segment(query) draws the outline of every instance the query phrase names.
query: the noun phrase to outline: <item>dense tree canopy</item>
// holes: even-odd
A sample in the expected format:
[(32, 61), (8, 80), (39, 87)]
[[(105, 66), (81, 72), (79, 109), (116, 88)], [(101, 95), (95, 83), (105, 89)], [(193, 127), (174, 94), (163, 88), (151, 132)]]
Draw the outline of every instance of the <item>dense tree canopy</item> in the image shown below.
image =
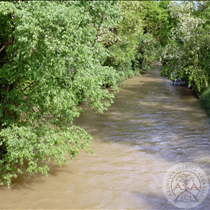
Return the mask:
[[(0, 184), (10, 184), (11, 180), (23, 172), (31, 174), (38, 173), (46, 174), (49, 169), (48, 162), (54, 160), (60, 165), (67, 160), (67, 153), (72, 159), (82, 149), (92, 152), (89, 148), (91, 136), (83, 129), (73, 125), (74, 118), (79, 116), (83, 111), (79, 105), (84, 101), (97, 112), (102, 112), (110, 106), (115, 94), (118, 90), (117, 86), (119, 82), (131, 76), (140, 75), (140, 70), (149, 70), (151, 62), (157, 62), (160, 57), (163, 64), (162, 74), (173, 80), (180, 78), (187, 81), (188, 85), (200, 94), (204, 93), (202, 99), (204, 104), (209, 104), (210, 92), (208, 88), (210, 82), (209, 47), (210, 7), (209, 2), (185, 3), (178, 4), (168, 1), (146, 2), (140, 1), (16, 1), (12, 2), (0, 2), (0, 124)], [(113, 91), (109, 91), (106, 87), (110, 87)], [(210, 111), (210, 106), (205, 105)]]
[(171, 33), (171, 42), (165, 47), (164, 52), (164, 56), (163, 58), (167, 60), (167, 65), (163, 69), (162, 73), (169, 77), (171, 79), (182, 78), (188, 81), (188, 85), (197, 91), (201, 92), (208, 87), (209, 83), (209, 65), (205, 62), (207, 61), (204, 56), (208, 57), (209, 35), (207, 32), (208, 29), (204, 27), (205, 25), (205, 19), (200, 18), (193, 14), (195, 8), (193, 4), (191, 3), (177, 5), (173, 3), (170, 6), (170, 10), (172, 18), (175, 18), (178, 22), (176, 28), (172, 28)]
[[(86, 149), (89, 144), (90, 136), (82, 129), (78, 127), (68, 125), (72, 124), (74, 118), (79, 116), (82, 111), (78, 105), (83, 101), (87, 101), (90, 107), (97, 111), (101, 112), (109, 106), (112, 101), (113, 95), (103, 86), (108, 85), (115, 89), (120, 76), (113, 68), (102, 65), (104, 59), (107, 55), (107, 51), (99, 42), (95, 43), (97, 39), (97, 19), (92, 18), (90, 4), (88, 7), (69, 2), (65, 3), (49, 2), (19, 2), (15, 3), (1, 2), (0, 13), (2, 31), (1, 36), (2, 43), (1, 50), (2, 57), (0, 72), (1, 77), (0, 82), (1, 101), (0, 112), (1, 117), (0, 121), (1, 153), (0, 168), (2, 183), (7, 180), (9, 184), (11, 177), (16, 177), (18, 173), (28, 172), (32, 174), (37, 172), (46, 173), (48, 169), (46, 162), (52, 159), (60, 163), (66, 160), (66, 153), (67, 151), (72, 159), (80, 149)], [(105, 2), (99, 6), (104, 10), (110, 7), (109, 13), (116, 10), (110, 6), (114, 3)], [(104, 25), (109, 24), (104, 21)]]

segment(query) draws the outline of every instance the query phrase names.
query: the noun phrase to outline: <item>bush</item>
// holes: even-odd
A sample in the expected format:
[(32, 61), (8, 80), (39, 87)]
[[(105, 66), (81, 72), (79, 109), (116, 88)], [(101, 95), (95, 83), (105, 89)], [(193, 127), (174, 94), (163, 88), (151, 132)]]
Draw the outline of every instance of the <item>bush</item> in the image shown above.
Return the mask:
[(203, 108), (205, 109), (209, 116), (210, 114), (210, 87), (205, 91), (204, 91), (199, 100), (200, 103)]

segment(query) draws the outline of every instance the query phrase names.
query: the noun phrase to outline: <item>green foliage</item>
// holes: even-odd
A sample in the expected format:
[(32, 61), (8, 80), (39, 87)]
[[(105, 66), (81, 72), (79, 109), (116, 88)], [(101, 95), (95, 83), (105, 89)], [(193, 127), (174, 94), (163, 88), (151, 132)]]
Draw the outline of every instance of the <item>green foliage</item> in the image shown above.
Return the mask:
[(71, 158), (75, 158), (75, 154), (79, 154), (79, 150), (82, 149), (90, 150), (87, 149), (90, 144), (89, 140), (90, 136), (82, 129), (78, 127), (74, 126), (64, 129), (58, 133), (55, 129), (50, 129), (46, 124), (35, 129), (28, 127), (24, 126), (20, 127), (16, 126), (11, 126), (4, 129), (0, 132), (1, 144), (1, 158), (0, 162), (1, 174), (1, 184), (5, 183), (10, 184), (12, 178), (16, 178), (18, 174), (26, 173), (26, 172), (32, 175), (39, 172), (39, 173), (47, 175), (49, 168), (46, 163), (52, 160), (56, 161), (60, 166), (62, 163), (67, 161), (66, 156), (66, 152), (68, 152)]
[(160, 44), (153, 35), (149, 33), (146, 33), (139, 37), (139, 45), (138, 49), (136, 53), (136, 57), (134, 62), (134, 66), (135, 65), (143, 70), (148, 70), (150, 69), (150, 65), (153, 61), (158, 60), (159, 54), (159, 52), (161, 48)]
[(109, 55), (104, 65), (112, 66), (118, 70), (124, 72), (124, 76), (123, 79), (128, 76), (139, 75), (139, 69), (132, 69), (132, 62), (135, 58), (135, 54), (138, 46), (138, 38), (143, 34), (142, 19), (140, 18), (141, 12), (141, 2), (122, 2), (119, 2), (117, 6), (120, 8), (122, 18), (118, 20), (119, 21), (118, 25), (109, 29), (111, 32), (111, 40), (105, 42), (105, 47), (109, 50)]
[(200, 102), (202, 107), (206, 110), (209, 116), (210, 116), (210, 88), (209, 88), (205, 91), (204, 91), (199, 100), (199, 102)]
[(205, 19), (195, 16), (194, 13), (195, 9), (193, 3), (181, 4), (179, 5), (174, 3), (169, 8), (173, 19), (174, 17), (178, 22), (176, 27), (171, 30), (171, 41), (165, 48), (163, 54), (163, 59), (166, 64), (162, 71), (162, 75), (167, 77), (172, 80), (178, 78), (182, 78), (188, 81), (188, 86), (192, 88), (199, 93), (203, 92), (209, 85), (209, 80), (210, 66), (207, 60), (209, 57), (209, 38), (208, 32), (209, 28), (205, 26)]
[[(104, 86), (109, 86), (116, 90), (120, 75), (111, 67), (102, 66), (104, 58), (108, 55), (107, 51), (99, 42), (95, 42), (97, 35), (97, 31), (90, 20), (92, 16), (87, 12), (87, 8), (78, 4), (78, 2), (69, 2), (65, 3), (53, 2), (36, 2), (32, 1), (24, 2), (19, 1), (15, 3), (5, 2), (1, 2), (0, 11), (1, 26), (3, 29), (0, 34), (0, 40), (4, 43), (1, 47), (0, 90), (0, 142), (1, 146), (0, 151), (1, 155), (0, 168), (0, 184), (7, 182), (9, 185), (12, 177), (16, 177), (18, 173), (23, 173), (27, 172), (31, 174), (39, 172), (45, 174), (48, 172), (47, 161), (54, 160), (60, 164), (66, 161), (66, 153), (73, 159), (80, 149), (87, 149), (90, 144), (89, 140), (91, 136), (82, 129), (78, 127), (71, 126), (74, 118), (79, 116), (82, 111), (78, 105), (83, 101), (87, 101), (90, 107), (94, 109), (98, 112), (102, 112), (111, 104), (114, 94), (109, 92)], [(107, 9), (106, 4), (112, 5), (112, 3), (103, 3), (100, 8)]]
[(161, 1), (159, 2), (155, 1), (153, 2), (149, 1), (141, 2), (142, 6), (144, 29), (144, 33), (149, 33), (151, 34), (162, 41), (162, 38), (159, 36), (163, 36), (164, 28), (167, 25), (168, 21), (168, 14), (166, 9), (169, 3), (169, 1)]

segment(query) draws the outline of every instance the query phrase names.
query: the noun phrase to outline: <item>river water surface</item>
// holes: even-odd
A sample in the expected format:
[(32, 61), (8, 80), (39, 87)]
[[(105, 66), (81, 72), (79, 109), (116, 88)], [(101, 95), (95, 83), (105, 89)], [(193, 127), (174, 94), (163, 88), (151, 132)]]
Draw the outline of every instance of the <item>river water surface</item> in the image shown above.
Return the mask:
[[(3, 187), (0, 188), (0, 208), (3, 209), (150, 209), (177, 209), (168, 202), (163, 193), (162, 182), (166, 171), (175, 164), (185, 162), (193, 163), (198, 165), (203, 168), (209, 177), (210, 171), (210, 126), (206, 115), (199, 105), (197, 100), (190, 90), (185, 87), (179, 86), (173, 86), (171, 81), (159, 76), (159, 72), (157, 68), (140, 77), (137, 77), (126, 80), (120, 87), (120, 92), (115, 96), (114, 104), (103, 114), (94, 114), (92, 110), (89, 110), (86, 104), (83, 105), (85, 113), (74, 122), (79, 125), (93, 136), (91, 148), (94, 150), (94, 155), (87, 154), (83, 152), (77, 156), (75, 160), (69, 160), (68, 164), (61, 167), (51, 164), (51, 170), (48, 177), (40, 176), (31, 177), (25, 176), (21, 176), (12, 184), (10, 189)], [(196, 209), (206, 210), (210, 209), (210, 194), (206, 198)]]

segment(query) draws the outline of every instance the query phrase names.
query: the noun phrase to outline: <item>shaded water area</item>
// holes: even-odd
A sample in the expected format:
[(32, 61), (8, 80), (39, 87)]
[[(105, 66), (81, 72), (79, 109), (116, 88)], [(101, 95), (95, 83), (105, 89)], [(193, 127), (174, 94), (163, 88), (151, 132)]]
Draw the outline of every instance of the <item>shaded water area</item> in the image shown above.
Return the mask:
[[(1, 199), (0, 206), (3, 209), (120, 209), (177, 209), (168, 202), (163, 193), (162, 186), (162, 182), (166, 171), (176, 163), (180, 163), (187, 162), (196, 164), (203, 168), (208, 176), (210, 172), (210, 126), (206, 115), (199, 105), (197, 100), (189, 88), (178, 86), (173, 86), (171, 81), (161, 77), (160, 78), (158, 69), (154, 69), (141, 77), (132, 78), (125, 81), (120, 87), (120, 91), (116, 96), (114, 103), (104, 114), (95, 114), (84, 104), (85, 113), (74, 122), (82, 127), (93, 136), (91, 148), (94, 150), (94, 155), (87, 154), (83, 152), (73, 160), (69, 160), (68, 164), (61, 167), (52, 164), (50, 173), (48, 177), (40, 176), (31, 177), (26, 176), (19, 177), (12, 185), (10, 190), (5, 187), (0, 187), (0, 195)], [(210, 209), (210, 193), (205, 200), (198, 206), (194, 209)]]

